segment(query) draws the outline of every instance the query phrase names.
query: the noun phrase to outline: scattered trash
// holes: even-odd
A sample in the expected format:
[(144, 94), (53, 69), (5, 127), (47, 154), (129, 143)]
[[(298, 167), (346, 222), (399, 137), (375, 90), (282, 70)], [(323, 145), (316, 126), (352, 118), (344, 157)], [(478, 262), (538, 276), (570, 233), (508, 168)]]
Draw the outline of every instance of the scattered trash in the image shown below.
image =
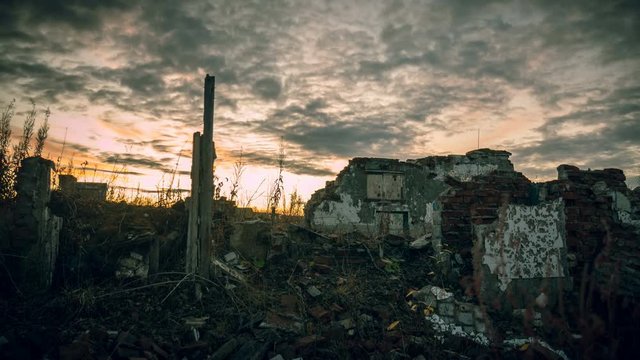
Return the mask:
[(397, 320), (393, 322), (387, 327), (387, 331), (391, 331), (393, 330), (399, 325), (400, 321), (398, 320)]

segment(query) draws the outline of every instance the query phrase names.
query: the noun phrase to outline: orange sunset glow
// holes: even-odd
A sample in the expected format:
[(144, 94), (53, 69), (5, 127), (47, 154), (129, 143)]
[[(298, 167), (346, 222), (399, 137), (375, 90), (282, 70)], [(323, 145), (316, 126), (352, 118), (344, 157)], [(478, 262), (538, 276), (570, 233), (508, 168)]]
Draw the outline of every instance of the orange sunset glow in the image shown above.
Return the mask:
[(280, 146), (285, 150), (284, 181), (285, 196), (297, 190), (304, 200), (330, 180), (354, 157), (418, 158), (439, 154), (462, 154), (479, 146), (510, 151), (515, 168), (536, 182), (556, 177), (556, 166), (565, 162), (584, 168), (614, 167), (624, 169), (630, 188), (640, 184), (640, 51), (638, 11), (623, 2), (575, 2), (325, 1), (253, 1), (125, 2), (109, 0), (98, 2), (4, 2), (0, 7), (0, 105), (3, 109), (15, 98), (17, 111), (12, 123), (14, 136), (20, 136), (23, 119), (33, 99), (38, 110), (51, 109), (49, 136), (43, 155), (67, 167), (72, 166), (80, 181), (112, 181), (114, 186), (153, 192), (167, 187), (189, 190), (192, 133), (202, 131), (203, 77), (208, 73), (216, 77), (214, 108), (215, 172), (223, 186), (222, 196), (229, 194), (234, 164), (241, 160), (246, 167), (240, 181), (239, 204), (264, 207), (269, 187), (277, 177)]

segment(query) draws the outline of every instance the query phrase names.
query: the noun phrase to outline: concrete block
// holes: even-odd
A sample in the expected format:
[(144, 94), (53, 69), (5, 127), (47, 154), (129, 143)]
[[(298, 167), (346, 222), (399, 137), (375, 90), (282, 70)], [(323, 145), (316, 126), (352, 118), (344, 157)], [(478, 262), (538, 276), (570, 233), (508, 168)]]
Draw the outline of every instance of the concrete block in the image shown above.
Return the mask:
[(234, 224), (234, 232), (230, 239), (230, 244), (231, 248), (240, 253), (245, 258), (255, 261), (266, 261), (267, 254), (270, 247), (270, 232), (268, 223), (258, 220), (246, 221)]
[(455, 312), (455, 306), (453, 303), (447, 302), (439, 302), (437, 306), (437, 313), (442, 316), (454, 316)]
[(471, 312), (458, 312), (457, 317), (457, 321), (462, 324), (465, 325), (473, 325), (474, 323), (473, 313)]

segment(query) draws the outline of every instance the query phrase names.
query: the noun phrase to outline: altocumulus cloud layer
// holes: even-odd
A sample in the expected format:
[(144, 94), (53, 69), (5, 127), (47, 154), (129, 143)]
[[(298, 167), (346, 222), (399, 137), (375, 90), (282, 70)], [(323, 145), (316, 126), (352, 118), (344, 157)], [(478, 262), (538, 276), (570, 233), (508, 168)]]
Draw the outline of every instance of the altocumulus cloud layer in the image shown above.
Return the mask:
[[(104, 162), (118, 161), (155, 169), (172, 168), (171, 155), (179, 152), (201, 120), (201, 79), (206, 72), (216, 75), (216, 145), (229, 155), (243, 147), (245, 159), (252, 164), (273, 165), (281, 137), (287, 145), (290, 172), (324, 177), (333, 174), (326, 160), (339, 160), (356, 156), (419, 157), (437, 153), (463, 152), (475, 148), (475, 130), (481, 128), (482, 146), (511, 150), (514, 163), (530, 177), (553, 176), (558, 163), (573, 163), (586, 167), (620, 167), (634, 174), (640, 167), (640, 8), (636, 1), (467, 1), (284, 1), (140, 1), (20, 0), (0, 3), (0, 97), (32, 98), (59, 111), (96, 113), (96, 126), (117, 131), (117, 143), (136, 144), (148, 150), (146, 154), (124, 154), (83, 144)], [(144, 132), (131, 130), (130, 116), (145, 118)]]

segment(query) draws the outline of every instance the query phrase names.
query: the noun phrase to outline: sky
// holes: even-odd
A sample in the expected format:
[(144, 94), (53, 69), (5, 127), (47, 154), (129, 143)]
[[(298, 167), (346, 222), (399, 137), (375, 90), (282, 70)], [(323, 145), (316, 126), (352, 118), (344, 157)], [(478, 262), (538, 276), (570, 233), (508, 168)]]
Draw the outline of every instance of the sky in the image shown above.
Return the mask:
[(557, 166), (566, 163), (585, 168), (621, 168), (637, 186), (640, 171), (640, 3), (633, 1), (421, 1), (342, 0), (314, 1), (276, 0), (253, 1), (5, 0), (0, 3), (0, 103), (3, 108), (15, 98), (18, 111), (12, 124), (17, 135), (32, 99), (39, 110), (51, 108), (51, 129), (45, 152), (53, 159), (61, 156), (79, 169), (85, 161), (84, 181), (115, 174), (118, 182), (126, 186), (153, 190), (167, 185), (176, 171), (173, 186), (188, 189), (192, 133), (202, 129), (203, 85), (205, 73), (216, 76), (214, 135), (217, 153), (216, 172), (227, 193), (236, 161), (244, 163), (239, 201), (260, 205), (277, 176), (280, 148), (285, 152), (285, 194), (297, 190), (305, 199), (337, 174), (352, 157), (419, 158), (432, 155), (463, 154), (478, 147), (485, 147), (510, 151), (515, 168), (534, 181), (555, 179)]

